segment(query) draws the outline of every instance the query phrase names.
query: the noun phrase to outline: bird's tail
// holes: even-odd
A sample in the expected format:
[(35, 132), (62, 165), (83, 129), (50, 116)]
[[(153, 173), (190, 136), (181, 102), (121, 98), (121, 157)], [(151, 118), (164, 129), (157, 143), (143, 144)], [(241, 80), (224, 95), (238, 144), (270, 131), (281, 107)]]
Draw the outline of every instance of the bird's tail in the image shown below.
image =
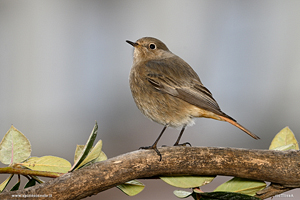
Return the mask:
[(244, 127), (235, 121), (231, 119), (227, 118), (223, 116), (221, 116), (219, 115), (220, 118), (225, 121), (228, 122), (237, 127), (249, 135), (253, 138), (256, 139), (260, 139), (259, 137), (252, 133)]

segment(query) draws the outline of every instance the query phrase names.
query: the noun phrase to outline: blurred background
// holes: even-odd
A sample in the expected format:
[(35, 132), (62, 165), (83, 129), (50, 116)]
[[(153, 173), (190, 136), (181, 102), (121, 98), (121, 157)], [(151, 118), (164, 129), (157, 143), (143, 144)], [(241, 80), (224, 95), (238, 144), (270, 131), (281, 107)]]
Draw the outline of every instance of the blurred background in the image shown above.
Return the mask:
[[(177, 54), (192, 66), (204, 84), (213, 94), (223, 111), (262, 138), (257, 142), (243, 132), (228, 123), (207, 119), (196, 119), (196, 124), (185, 131), (182, 142), (189, 141), (195, 146), (232, 147), (258, 149), (268, 149), (273, 138), (284, 126), (289, 126), (300, 141), (300, 102), (300, 1), (294, 0), (284, 1), (268, 0), (238, 1), (197, 0), (179, 1), (171, 0), (159, 1), (119, 0), (101, 1), (61, 1), (57, 0), (45, 1), (30, 1), (0, 0), (0, 138), (3, 137), (12, 124), (30, 140), (32, 147), (32, 156), (52, 155), (62, 157), (72, 162), (76, 144), (85, 144), (96, 120), (99, 124), (98, 139), (103, 139), (103, 150), (109, 158), (135, 150), (140, 147), (152, 144), (163, 127), (143, 117), (132, 99), (128, 81), (128, 77), (132, 62), (133, 47), (127, 44), (125, 40), (135, 41), (144, 36), (156, 37), (163, 41), (173, 53)], [(128, 197), (116, 188), (111, 189), (87, 199), (145, 199), (177, 199), (172, 192), (176, 189), (159, 180), (142, 180), (146, 185), (145, 191), (134, 197)], [(180, 131), (170, 128), (165, 133), (159, 145), (173, 145)], [(229, 178), (221, 176), (202, 189), (210, 191)], [(288, 192), (296, 198), (300, 198), (299, 189)], [(7, 175), (0, 175), (0, 181), (5, 179)]]

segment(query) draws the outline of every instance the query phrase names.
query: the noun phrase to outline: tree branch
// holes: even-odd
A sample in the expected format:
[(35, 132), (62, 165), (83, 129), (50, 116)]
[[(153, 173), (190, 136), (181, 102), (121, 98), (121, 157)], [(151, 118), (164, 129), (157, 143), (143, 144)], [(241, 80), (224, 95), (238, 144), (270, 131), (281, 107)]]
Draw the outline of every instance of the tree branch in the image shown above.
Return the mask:
[[(160, 161), (155, 151), (151, 150), (140, 150), (121, 155), (92, 165), (62, 176), (39, 185), (25, 189), (12, 192), (8, 192), (0, 194), (0, 199), (11, 199), (13, 195), (50, 195), (55, 199), (79, 199), (96, 194), (130, 180), (134, 179), (158, 176), (197, 175), (222, 175), (268, 181), (290, 189), (300, 187), (300, 151), (291, 150), (287, 151), (256, 150), (229, 148), (201, 147), (164, 147), (159, 149), (162, 155), (162, 161)], [(39, 199), (49, 199), (41, 196)]]
[(275, 196), (275, 195), (283, 193), (288, 191), (294, 189), (294, 188), (285, 187), (274, 183), (271, 183), (269, 186), (262, 190), (258, 192), (257, 191), (256, 197), (261, 198), (259, 199), (264, 199)]
[(64, 174), (64, 173), (55, 172), (51, 172), (39, 171), (27, 169), (21, 168), (19, 166), (15, 165), (11, 167), (10, 166), (8, 167), (0, 168), (0, 174), (19, 174), (24, 175), (39, 176), (52, 178), (56, 178)]

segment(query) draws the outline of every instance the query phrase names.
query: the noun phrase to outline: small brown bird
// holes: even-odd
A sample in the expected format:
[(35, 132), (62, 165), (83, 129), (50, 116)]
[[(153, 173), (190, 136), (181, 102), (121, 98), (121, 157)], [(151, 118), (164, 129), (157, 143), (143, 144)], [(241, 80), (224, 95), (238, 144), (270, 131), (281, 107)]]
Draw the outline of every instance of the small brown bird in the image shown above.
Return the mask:
[(175, 127), (182, 127), (181, 131), (177, 140), (174, 145), (175, 146), (188, 144), (189, 143), (179, 144), (180, 139), (187, 125), (193, 124), (193, 117), (201, 117), (210, 118), (222, 121), (226, 121), (242, 130), (255, 139), (259, 139), (259, 137), (249, 131), (238, 123), (234, 119), (223, 112), (221, 110), (211, 93), (201, 82), (195, 71), (182, 59), (171, 52), (163, 42), (155, 38), (149, 37), (144, 37), (135, 42), (125, 41), (134, 47), (133, 64), (131, 70), (129, 79), (131, 92), (135, 102), (140, 111), (146, 116), (152, 120), (165, 126), (152, 146), (141, 148), (146, 149), (153, 149), (161, 156), (157, 148), (157, 144), (161, 136), (168, 126)]

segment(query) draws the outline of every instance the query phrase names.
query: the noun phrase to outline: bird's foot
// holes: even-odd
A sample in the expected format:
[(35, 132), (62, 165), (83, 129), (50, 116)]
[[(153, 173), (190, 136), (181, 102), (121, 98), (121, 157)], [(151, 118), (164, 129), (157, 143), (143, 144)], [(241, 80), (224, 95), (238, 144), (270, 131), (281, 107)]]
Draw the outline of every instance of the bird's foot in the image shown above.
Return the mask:
[(186, 145), (193, 146), (188, 142), (187, 142), (180, 144), (176, 143), (172, 146), (188, 146)]
[(151, 146), (141, 147), (138, 149), (143, 149), (147, 150), (148, 149), (152, 149), (156, 151), (154, 152), (156, 152), (158, 156), (160, 156), (159, 162), (160, 161), (162, 160), (162, 156), (158, 149), (157, 148), (156, 144), (155, 144)]

